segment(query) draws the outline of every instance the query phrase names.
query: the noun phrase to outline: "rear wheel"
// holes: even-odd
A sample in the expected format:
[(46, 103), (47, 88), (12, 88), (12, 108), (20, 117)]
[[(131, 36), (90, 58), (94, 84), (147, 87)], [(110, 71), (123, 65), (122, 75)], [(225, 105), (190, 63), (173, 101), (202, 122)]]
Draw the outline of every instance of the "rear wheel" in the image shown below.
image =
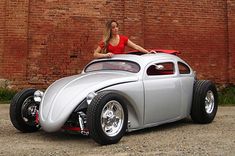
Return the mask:
[(218, 104), (218, 96), (216, 88), (214, 83), (210, 81), (206, 80), (200, 80), (195, 82), (194, 86), (193, 101), (191, 111), (191, 117), (194, 122), (204, 124), (212, 122), (217, 112)]
[(124, 98), (121, 95), (113, 93), (107, 92), (102, 92), (96, 96), (88, 107), (87, 113), (88, 125), (89, 132), (91, 137), (98, 143), (103, 145), (108, 144), (113, 144), (118, 142), (122, 137), (126, 131), (127, 127), (127, 123), (128, 117), (126, 102)]
[(10, 119), (14, 127), (19, 130), (23, 132), (33, 132), (37, 131), (40, 127), (39, 123), (38, 122), (38, 117), (39, 103), (35, 102), (34, 99), (34, 91), (35, 93), (36, 89), (25, 89), (18, 93), (14, 96), (10, 105)]

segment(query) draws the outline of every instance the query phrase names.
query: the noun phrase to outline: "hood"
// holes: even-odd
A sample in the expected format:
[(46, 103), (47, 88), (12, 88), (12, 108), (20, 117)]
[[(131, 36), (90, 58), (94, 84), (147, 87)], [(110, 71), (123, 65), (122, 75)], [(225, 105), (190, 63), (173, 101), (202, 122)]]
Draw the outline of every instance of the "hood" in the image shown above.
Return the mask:
[(78, 75), (68, 77), (58, 80), (48, 87), (44, 94), (41, 104), (40, 103), (39, 116), (40, 124), (44, 130), (50, 132), (59, 130), (61, 128), (77, 105), (82, 102), (90, 92), (94, 92), (101, 89), (112, 85), (129, 82), (137, 81), (138, 77), (134, 74), (132, 74), (125, 72), (116, 72), (118, 73), (110, 72), (93, 72), (89, 73), (86, 73)]

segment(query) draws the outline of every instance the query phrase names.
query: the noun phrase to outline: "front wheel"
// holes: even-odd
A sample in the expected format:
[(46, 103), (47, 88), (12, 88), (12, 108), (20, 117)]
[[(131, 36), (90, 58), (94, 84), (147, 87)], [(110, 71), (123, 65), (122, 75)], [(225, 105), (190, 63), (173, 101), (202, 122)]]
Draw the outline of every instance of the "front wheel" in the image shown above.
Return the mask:
[(18, 93), (14, 96), (10, 105), (10, 119), (14, 127), (20, 131), (25, 132), (34, 132), (38, 130), (39, 130), (40, 126), (38, 122), (38, 117), (39, 103), (35, 102), (34, 99), (34, 92), (37, 90), (35, 89), (26, 89)]
[(96, 96), (88, 107), (87, 113), (88, 121), (88, 127), (90, 135), (96, 142), (102, 145), (111, 144), (117, 143), (122, 137), (126, 131), (127, 127), (128, 114), (127, 110), (126, 101), (121, 95), (109, 92), (102, 92)]
[(191, 111), (191, 117), (194, 122), (204, 124), (212, 122), (216, 114), (218, 106), (218, 96), (216, 88), (214, 83), (210, 81), (206, 80), (200, 80), (195, 82), (194, 87), (193, 99)]

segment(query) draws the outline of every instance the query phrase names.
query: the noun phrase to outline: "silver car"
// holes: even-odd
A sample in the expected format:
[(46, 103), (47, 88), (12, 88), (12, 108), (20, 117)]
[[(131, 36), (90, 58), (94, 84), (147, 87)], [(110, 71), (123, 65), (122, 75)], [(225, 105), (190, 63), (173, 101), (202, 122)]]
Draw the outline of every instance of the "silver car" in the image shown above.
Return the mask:
[(94, 60), (85, 67), (81, 74), (67, 77), (57, 80), (46, 89), (45, 92), (34, 89), (26, 89), (16, 94), (11, 103), (10, 108), (10, 118), (15, 128), (23, 132), (34, 132), (41, 128), (47, 132), (53, 132), (61, 130), (72, 131), (77, 131), (84, 135), (88, 135), (101, 145), (117, 143), (122, 137), (126, 131), (132, 131), (176, 121), (190, 116), (194, 122), (203, 124), (212, 122), (216, 114), (218, 105), (218, 97), (216, 88), (213, 82), (206, 80), (197, 80), (194, 72), (190, 66), (184, 61), (175, 55), (163, 53), (156, 54), (134, 55), (133, 54), (117, 55), (111, 58)]

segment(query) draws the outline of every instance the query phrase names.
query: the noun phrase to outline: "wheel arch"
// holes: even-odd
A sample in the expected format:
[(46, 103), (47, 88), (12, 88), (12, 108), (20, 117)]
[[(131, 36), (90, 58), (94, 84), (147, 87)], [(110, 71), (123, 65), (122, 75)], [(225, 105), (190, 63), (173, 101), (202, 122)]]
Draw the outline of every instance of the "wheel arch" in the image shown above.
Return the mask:
[(135, 100), (125, 92), (118, 90), (110, 89), (106, 89), (104, 90), (103, 90), (97, 93), (98, 94), (105, 92), (108, 93), (112, 93), (117, 94), (124, 98), (124, 99), (126, 103), (125, 103), (127, 107), (128, 115), (128, 120), (127, 131), (131, 131), (131, 129), (137, 129), (141, 126), (142, 122), (140, 114), (138, 113), (138, 109), (135, 105)]

